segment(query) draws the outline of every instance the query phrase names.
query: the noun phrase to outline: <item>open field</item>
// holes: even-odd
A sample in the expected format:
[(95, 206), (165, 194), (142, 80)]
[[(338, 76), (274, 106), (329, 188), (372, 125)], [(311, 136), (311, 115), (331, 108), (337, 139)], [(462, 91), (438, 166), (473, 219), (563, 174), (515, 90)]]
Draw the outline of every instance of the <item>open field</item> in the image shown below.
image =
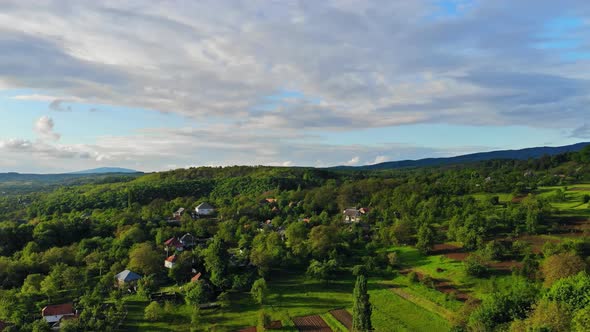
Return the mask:
[(393, 332), (404, 331), (440, 331), (442, 332), (451, 330), (448, 322), (440, 316), (401, 297), (388, 289), (382, 288), (370, 292), (371, 300), (373, 307), (373, 326), (376, 331), (389, 331)]

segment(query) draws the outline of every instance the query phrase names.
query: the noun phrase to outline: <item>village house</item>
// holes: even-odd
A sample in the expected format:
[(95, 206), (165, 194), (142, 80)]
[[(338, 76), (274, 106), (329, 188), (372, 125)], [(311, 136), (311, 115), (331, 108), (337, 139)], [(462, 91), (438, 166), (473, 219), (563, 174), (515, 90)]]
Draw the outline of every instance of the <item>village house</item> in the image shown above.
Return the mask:
[(207, 216), (211, 215), (215, 213), (215, 208), (208, 203), (206, 202), (202, 202), (204, 203), (199, 204), (195, 209), (196, 214), (199, 216)]
[(165, 259), (164, 266), (169, 269), (172, 269), (176, 264), (177, 258), (178, 257), (174, 254)]
[(177, 211), (173, 213), (173, 218), (176, 220), (180, 220), (185, 211), (185, 208), (182, 207), (177, 210)]
[(177, 238), (176, 237), (172, 237), (164, 242), (164, 245), (167, 253), (169, 249), (172, 249), (178, 251), (182, 251), (184, 250), (184, 246), (182, 242)]
[(77, 313), (73, 307), (73, 303), (63, 303), (65, 304), (51, 305), (46, 306), (42, 310), (42, 315), (43, 319), (52, 326), (59, 326), (59, 322), (65, 317), (76, 317)]
[(344, 221), (345, 223), (360, 222), (361, 218), (361, 213), (358, 209), (354, 208), (348, 208), (343, 211)]
[(200, 271), (199, 273), (198, 273), (191, 278), (191, 282), (195, 282), (199, 281), (202, 274), (201, 273)]
[(129, 270), (125, 270), (114, 276), (116, 280), (120, 288), (121, 287), (125, 286), (129, 287), (134, 286), (139, 279), (142, 277), (138, 274)]
[(182, 244), (183, 247), (186, 248), (194, 247), (196, 245), (197, 241), (196, 237), (189, 233), (185, 233), (179, 240), (180, 244)]

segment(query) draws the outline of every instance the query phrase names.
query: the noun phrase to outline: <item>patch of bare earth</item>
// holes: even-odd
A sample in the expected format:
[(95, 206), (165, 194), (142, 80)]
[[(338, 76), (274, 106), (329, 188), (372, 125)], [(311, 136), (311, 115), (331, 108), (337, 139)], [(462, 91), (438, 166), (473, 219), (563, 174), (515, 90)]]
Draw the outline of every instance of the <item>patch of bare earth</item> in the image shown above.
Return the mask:
[(544, 238), (538, 235), (523, 235), (511, 240), (516, 240), (526, 242), (530, 244), (533, 253), (537, 254), (542, 252), (543, 245), (547, 242), (557, 243), (561, 242), (559, 240), (555, 239), (550, 239)]
[(442, 255), (450, 259), (460, 261), (464, 261), (469, 254), (464, 252), (462, 248), (452, 244), (444, 243), (442, 244), (435, 244), (432, 251), (432, 255)]
[(347, 310), (343, 309), (338, 309), (336, 310), (331, 310), (329, 313), (337, 320), (349, 330), (352, 330), (352, 316)]
[(505, 271), (511, 271), (516, 268), (520, 268), (522, 267), (522, 263), (514, 260), (508, 260), (510, 261), (506, 261), (496, 262), (488, 264), (488, 266), (496, 270)]
[(310, 315), (312, 316), (298, 317), (292, 319), (296, 327), (299, 331), (324, 332), (333, 332), (326, 322), (318, 315)]

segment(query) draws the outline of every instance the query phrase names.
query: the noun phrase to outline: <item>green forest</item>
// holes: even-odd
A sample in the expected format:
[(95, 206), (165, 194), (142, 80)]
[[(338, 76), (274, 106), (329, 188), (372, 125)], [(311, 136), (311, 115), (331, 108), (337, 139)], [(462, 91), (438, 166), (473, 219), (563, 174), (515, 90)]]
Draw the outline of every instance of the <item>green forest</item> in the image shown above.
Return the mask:
[(34, 187), (16, 182), (0, 184), (0, 330), (9, 331), (141, 331), (297, 331), (301, 330), (334, 331), (588, 331), (590, 324), (590, 146), (580, 151), (527, 160), (495, 160), (455, 165), (387, 170), (322, 169), (287, 167), (201, 167), (146, 174), (91, 177), (59, 180)]

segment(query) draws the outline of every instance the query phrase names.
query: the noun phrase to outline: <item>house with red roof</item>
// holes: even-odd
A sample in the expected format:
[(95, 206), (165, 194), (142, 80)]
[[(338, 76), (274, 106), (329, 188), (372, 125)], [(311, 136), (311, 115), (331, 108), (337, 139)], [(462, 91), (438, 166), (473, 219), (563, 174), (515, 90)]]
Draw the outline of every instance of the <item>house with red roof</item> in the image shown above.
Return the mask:
[(194, 276), (191, 278), (191, 282), (195, 282), (199, 281), (202, 274), (201, 273), (200, 271), (199, 273), (198, 273)]
[(59, 322), (65, 317), (73, 317), (77, 316), (77, 312), (73, 309), (73, 303), (63, 303), (65, 304), (49, 305), (42, 309), (42, 317), (50, 324), (54, 324)]
[(174, 255), (170, 256), (169, 257), (165, 259), (164, 265), (165, 267), (170, 269), (174, 267), (175, 265), (176, 259), (177, 261), (177, 257), (174, 253)]
[(164, 244), (167, 252), (170, 248), (171, 248), (177, 251), (182, 251), (184, 250), (184, 246), (181, 241), (177, 238), (175, 237), (173, 237), (164, 242)]

